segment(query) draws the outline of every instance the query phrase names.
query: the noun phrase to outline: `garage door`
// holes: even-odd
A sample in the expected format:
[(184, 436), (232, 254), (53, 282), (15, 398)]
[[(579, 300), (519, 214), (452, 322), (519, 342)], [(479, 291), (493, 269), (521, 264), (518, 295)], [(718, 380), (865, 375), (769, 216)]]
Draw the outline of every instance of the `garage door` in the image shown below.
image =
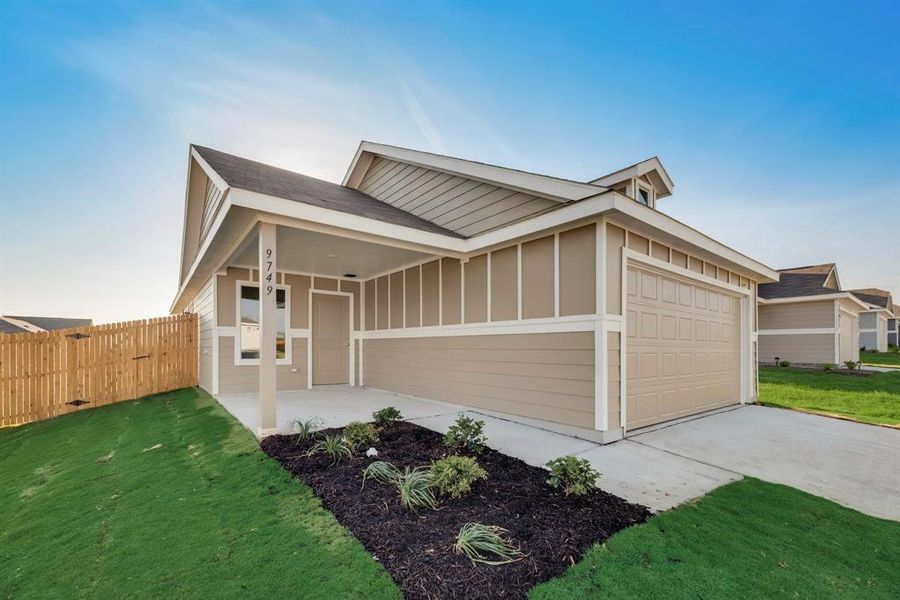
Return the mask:
[(629, 430), (737, 403), (740, 399), (740, 299), (717, 288), (705, 286), (693, 281), (630, 266), (627, 271), (626, 324), (627, 341), (626, 352), (626, 423)]

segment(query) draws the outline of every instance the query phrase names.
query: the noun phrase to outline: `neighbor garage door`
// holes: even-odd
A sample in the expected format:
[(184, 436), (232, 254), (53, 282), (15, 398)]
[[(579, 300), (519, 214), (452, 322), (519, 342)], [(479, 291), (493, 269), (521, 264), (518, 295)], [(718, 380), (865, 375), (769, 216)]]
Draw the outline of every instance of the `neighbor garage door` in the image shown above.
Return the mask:
[(627, 335), (626, 358), (626, 423), (629, 430), (737, 403), (740, 397), (740, 299), (717, 288), (703, 285), (693, 281), (630, 266), (627, 271), (626, 323)]

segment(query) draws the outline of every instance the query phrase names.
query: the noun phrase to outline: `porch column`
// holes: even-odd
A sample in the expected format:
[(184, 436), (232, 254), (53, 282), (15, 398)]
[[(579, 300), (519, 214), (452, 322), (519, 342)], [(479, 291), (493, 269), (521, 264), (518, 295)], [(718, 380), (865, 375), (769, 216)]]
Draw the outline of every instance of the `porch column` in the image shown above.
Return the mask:
[(260, 281), (259, 328), (259, 437), (277, 433), (276, 336), (277, 323), (276, 295), (276, 228), (274, 224), (261, 222), (258, 227), (259, 249), (259, 277)]

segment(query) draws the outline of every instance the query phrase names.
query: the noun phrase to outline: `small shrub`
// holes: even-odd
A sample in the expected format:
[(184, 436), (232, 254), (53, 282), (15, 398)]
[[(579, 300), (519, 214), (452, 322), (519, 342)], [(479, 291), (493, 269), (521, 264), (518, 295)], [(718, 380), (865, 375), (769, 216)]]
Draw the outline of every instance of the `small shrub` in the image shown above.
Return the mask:
[(424, 507), (437, 510), (437, 503), (431, 485), (431, 470), (426, 467), (417, 467), (413, 469), (406, 467), (396, 480), (396, 484), (400, 497), (401, 504), (414, 512), (419, 508)]
[[(506, 530), (497, 526), (493, 526), (476, 523), (467, 523), (460, 530), (453, 546), (455, 553), (466, 555), (473, 563), (477, 562), (490, 565), (500, 565), (514, 562), (521, 559), (525, 556), (518, 547), (514, 546), (511, 541), (504, 537)], [(489, 560), (487, 555), (493, 555), (499, 558), (493, 560)]]
[(844, 363), (848, 370), (856, 370), (859, 364), (855, 361), (849, 360)]
[(306, 455), (311, 456), (320, 453), (324, 453), (332, 458), (332, 464), (336, 464), (346, 457), (352, 456), (352, 451), (345, 441), (344, 438), (338, 435), (326, 435), (324, 438), (312, 446)]
[(292, 430), (295, 436), (296, 443), (299, 444), (313, 438), (317, 430), (323, 425), (323, 421), (319, 417), (314, 417), (307, 420), (297, 419), (292, 422)]
[(783, 360), (780, 362), (780, 366), (786, 368), (791, 366), (791, 362), (787, 360)]
[(459, 450), (477, 454), (483, 451), (487, 439), (483, 432), (484, 421), (478, 420), (462, 415), (461, 415), (449, 429), (443, 440), (446, 446)]
[(372, 479), (381, 483), (396, 483), (401, 474), (398, 468), (391, 463), (384, 461), (374, 461), (367, 466), (363, 473), (363, 488), (367, 479)]
[(370, 423), (365, 423), (358, 421), (354, 421), (347, 425), (343, 431), (343, 436), (348, 446), (354, 451), (362, 447), (369, 447), (378, 441), (377, 429)]
[(458, 498), (470, 492), (472, 484), (487, 477), (487, 473), (477, 462), (474, 458), (456, 455), (452, 455), (434, 462), (431, 468), (432, 474), (432, 486), (440, 492), (454, 498)]
[(382, 428), (386, 428), (392, 426), (402, 420), (402, 416), (399, 410), (392, 406), (388, 406), (377, 411), (372, 414), (373, 419), (377, 427)]
[(585, 494), (595, 486), (596, 480), (600, 478), (600, 474), (593, 468), (588, 460), (569, 455), (554, 459), (546, 464), (550, 471), (550, 476), (546, 483), (555, 488), (562, 488), (567, 496), (572, 494), (579, 495)]
[(835, 366), (834, 364), (827, 363), (822, 365), (822, 369), (826, 372), (831, 372), (834, 370)]

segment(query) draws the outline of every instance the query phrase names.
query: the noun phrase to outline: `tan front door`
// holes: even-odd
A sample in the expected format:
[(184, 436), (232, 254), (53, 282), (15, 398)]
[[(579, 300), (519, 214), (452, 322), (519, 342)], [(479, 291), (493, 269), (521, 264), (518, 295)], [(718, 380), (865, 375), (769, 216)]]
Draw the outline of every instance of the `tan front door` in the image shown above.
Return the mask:
[(349, 384), (349, 350), (350, 346), (349, 333), (349, 301), (348, 297), (314, 293), (312, 297), (312, 349), (313, 353), (312, 368), (312, 381), (313, 385), (328, 384)]
[(629, 266), (627, 273), (626, 319), (627, 341), (626, 422), (628, 430), (740, 402), (740, 299), (717, 288), (705, 286), (694, 281)]

